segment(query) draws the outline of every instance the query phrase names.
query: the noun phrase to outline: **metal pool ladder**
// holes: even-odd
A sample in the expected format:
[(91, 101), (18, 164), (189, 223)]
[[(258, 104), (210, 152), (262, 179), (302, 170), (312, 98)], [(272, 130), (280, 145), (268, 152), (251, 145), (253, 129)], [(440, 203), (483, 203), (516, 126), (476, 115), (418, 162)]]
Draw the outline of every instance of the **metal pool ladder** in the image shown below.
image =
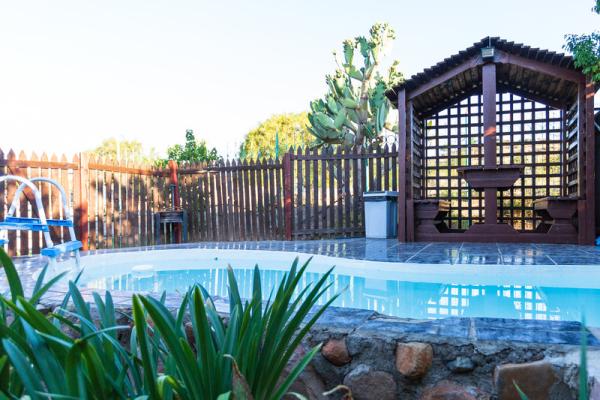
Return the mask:
[[(29, 179), (13, 175), (0, 176), (0, 183), (7, 181), (14, 181), (21, 182), (13, 198), (10, 208), (4, 221), (0, 221), (0, 247), (8, 243), (8, 231), (17, 231), (26, 230), (34, 232), (42, 232), (44, 237), (45, 247), (41, 250), (41, 254), (50, 258), (50, 266), (55, 266), (57, 257), (61, 255), (73, 252), (75, 256), (76, 260), (77, 269), (80, 270), (80, 250), (82, 247), (82, 243), (76, 239), (74, 228), (73, 215), (71, 208), (69, 207), (66, 193), (63, 187), (56, 181), (50, 178), (40, 177)], [(61, 197), (64, 219), (47, 219), (45, 213), (41, 194), (34, 182), (43, 182), (48, 183), (54, 186), (60, 191)], [(38, 218), (15, 217), (15, 213), (20, 204), (20, 194), (27, 188), (33, 192)], [(49, 227), (54, 227), (67, 228), (69, 233), (70, 240), (60, 244), (54, 244), (51, 238)]]

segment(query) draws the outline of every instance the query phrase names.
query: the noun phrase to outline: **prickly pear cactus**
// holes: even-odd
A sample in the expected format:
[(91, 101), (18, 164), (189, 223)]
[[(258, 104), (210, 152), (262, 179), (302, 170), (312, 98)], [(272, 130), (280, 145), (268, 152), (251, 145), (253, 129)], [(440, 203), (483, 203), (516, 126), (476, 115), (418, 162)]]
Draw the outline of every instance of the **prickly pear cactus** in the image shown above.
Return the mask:
[[(395, 38), (394, 30), (387, 24), (378, 24), (371, 26), (369, 39), (362, 36), (343, 41), (343, 59), (334, 51), (334, 55), (338, 68), (334, 74), (325, 76), (329, 91), (325, 97), (311, 102), (308, 117), (310, 125), (308, 130), (316, 137), (315, 146), (337, 144), (357, 145), (361, 146), (381, 140), (384, 130), (395, 131), (395, 119), (389, 112), (391, 105), (384, 92), (404, 79), (398, 68), (398, 61), (394, 62), (385, 77), (381, 75), (381, 61), (385, 56)], [(355, 56), (362, 61), (360, 68), (355, 63)]]

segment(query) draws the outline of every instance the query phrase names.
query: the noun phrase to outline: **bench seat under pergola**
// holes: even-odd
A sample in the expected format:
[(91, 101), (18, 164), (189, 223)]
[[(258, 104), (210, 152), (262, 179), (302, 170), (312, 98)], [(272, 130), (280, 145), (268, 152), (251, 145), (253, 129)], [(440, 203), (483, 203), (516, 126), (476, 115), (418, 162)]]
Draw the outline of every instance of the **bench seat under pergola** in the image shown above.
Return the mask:
[(399, 241), (541, 242), (593, 244), (595, 234), (594, 185), (594, 84), (575, 67), (571, 57), (495, 38), (485, 39), (414, 76), (386, 94), (399, 110)]

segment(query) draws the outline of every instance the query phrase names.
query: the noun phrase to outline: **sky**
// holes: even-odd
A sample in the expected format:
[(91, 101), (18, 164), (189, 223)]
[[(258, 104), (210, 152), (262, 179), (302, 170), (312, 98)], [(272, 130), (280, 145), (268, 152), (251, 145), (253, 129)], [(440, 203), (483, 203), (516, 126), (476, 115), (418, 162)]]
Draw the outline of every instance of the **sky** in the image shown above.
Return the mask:
[(405, 1), (305, 0), (301, 1), (105, 0), (0, 0), (0, 149), (70, 154), (91, 149), (107, 138), (135, 139), (163, 154), (168, 145), (184, 141), (185, 129), (193, 129), (196, 136), (226, 155), (235, 155), (245, 134), (274, 113), (307, 111), (310, 101), (323, 95), (326, 90), (324, 76), (336, 69), (331, 52), (340, 48), (344, 39), (366, 34), (374, 22), (389, 22), (397, 35), (389, 60), (398, 59), (406, 77), (419, 72), (489, 35), (561, 52), (565, 34), (590, 32), (600, 27), (600, 17), (591, 13), (592, 0), (502, 0)]

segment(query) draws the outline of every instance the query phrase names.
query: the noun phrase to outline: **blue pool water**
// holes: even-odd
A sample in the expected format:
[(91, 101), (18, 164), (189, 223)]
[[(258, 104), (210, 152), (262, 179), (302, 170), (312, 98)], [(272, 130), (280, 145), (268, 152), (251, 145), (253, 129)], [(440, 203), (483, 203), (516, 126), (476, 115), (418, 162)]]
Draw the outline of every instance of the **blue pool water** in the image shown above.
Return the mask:
[[(545, 286), (472, 284), (456, 283), (435, 283), (368, 277), (334, 273), (330, 278), (332, 286), (322, 300), (324, 302), (336, 293), (343, 292), (333, 305), (373, 310), (384, 314), (406, 318), (431, 319), (455, 316), (464, 317), (489, 317), (546, 320), (580, 321), (584, 312), (589, 326), (600, 326), (600, 290), (591, 288), (570, 288)], [(82, 284), (90, 288), (127, 291), (181, 292), (194, 283), (203, 285), (211, 294), (224, 297), (228, 294), (227, 276), (224, 268), (207, 268), (203, 269), (175, 269), (138, 272), (113, 273), (108, 276), (95, 277)], [(264, 293), (267, 297), (271, 289), (278, 285), (284, 274), (285, 270), (263, 269), (261, 273)], [(252, 289), (252, 268), (234, 269), (242, 296), (249, 297)], [(300, 289), (323, 276), (317, 272), (308, 272), (303, 278)]]

